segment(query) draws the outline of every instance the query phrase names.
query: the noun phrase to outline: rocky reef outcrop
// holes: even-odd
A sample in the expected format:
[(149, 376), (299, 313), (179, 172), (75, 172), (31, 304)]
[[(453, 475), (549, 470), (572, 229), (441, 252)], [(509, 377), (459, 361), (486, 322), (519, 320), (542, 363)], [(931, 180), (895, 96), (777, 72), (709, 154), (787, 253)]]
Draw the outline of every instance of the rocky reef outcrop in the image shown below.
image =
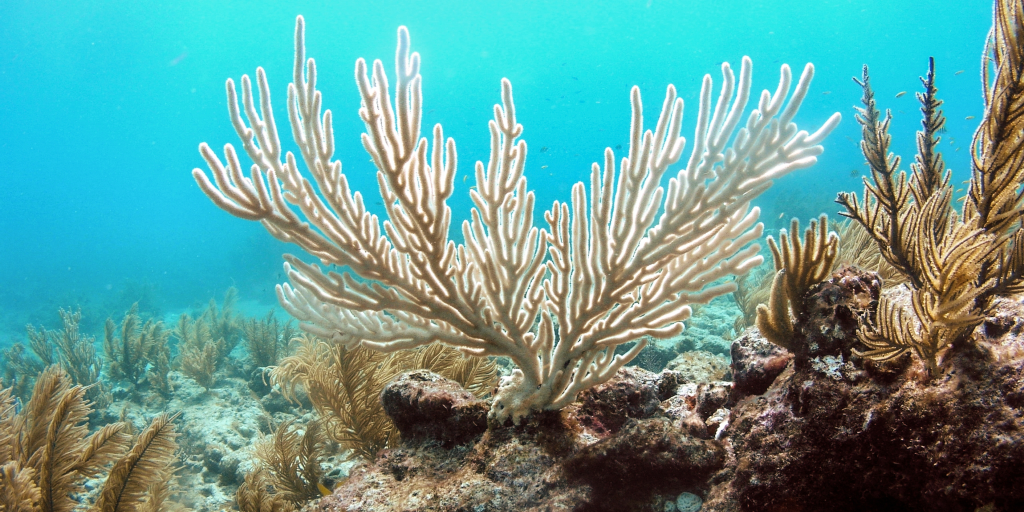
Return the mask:
[(926, 365), (907, 356), (887, 368), (851, 363), (838, 356), (825, 356), (806, 365), (789, 365), (764, 394), (743, 399), (731, 409), (730, 426), (723, 440), (735, 458), (719, 475), (704, 510), (784, 510), (788, 511), (853, 510), (1024, 510), (1024, 399), (1024, 321), (1024, 305), (1018, 300), (1001, 300), (995, 313), (972, 334), (972, 342), (952, 347), (945, 360), (941, 377), (929, 380)]
[(995, 311), (967, 341), (948, 350), (940, 378), (930, 378), (927, 367), (908, 355), (884, 365), (861, 360), (850, 349), (856, 345), (857, 318), (877, 300), (877, 278), (852, 269), (842, 269), (808, 294), (810, 316), (799, 321), (808, 339), (816, 340), (813, 349), (795, 358), (769, 344), (753, 329), (734, 341), (732, 371), (736, 382), (689, 383), (680, 372), (666, 370), (658, 374), (634, 367), (623, 368), (613, 380), (582, 393), (576, 403), (562, 411), (534, 414), (520, 424), (482, 425), (483, 403), (461, 392), (455, 384), (424, 371), (394, 381), (382, 395), (392, 418), (419, 418), (403, 432), (402, 446), (382, 451), (376, 460), (353, 469), (348, 479), (314, 507), (322, 511), (489, 511), (568, 510), (673, 511), (679, 495), (702, 497), (704, 511), (931, 510), (1024, 510), (1024, 419), (1024, 301), (1000, 298)]
[[(462, 444), (452, 444), (448, 431), (473, 432), (479, 417), (465, 412), (475, 407), (470, 399), (460, 403), (457, 385), (427, 371), (408, 374), (390, 384), (382, 395), (389, 415), (406, 418), (421, 414), (425, 403), (433, 410), (433, 418), (425, 423), (445, 428), (421, 427), (414, 432), (402, 428), (402, 446), (382, 451), (376, 460), (354, 469), (347, 480), (315, 507), (320, 511), (476, 510), (501, 511), (560, 510), (665, 510), (665, 503), (674, 502), (681, 492), (705, 493), (708, 477), (724, 467), (727, 455), (722, 443), (712, 439), (698, 411), (712, 408), (703, 402), (724, 400), (728, 393), (728, 383), (681, 386), (678, 374), (668, 370), (658, 375), (633, 366), (621, 370), (613, 380), (585, 392), (577, 403), (563, 411), (534, 414), (517, 426), (510, 423), (490, 426)], [(718, 393), (699, 393), (714, 387)], [(676, 392), (685, 388), (685, 396)]]

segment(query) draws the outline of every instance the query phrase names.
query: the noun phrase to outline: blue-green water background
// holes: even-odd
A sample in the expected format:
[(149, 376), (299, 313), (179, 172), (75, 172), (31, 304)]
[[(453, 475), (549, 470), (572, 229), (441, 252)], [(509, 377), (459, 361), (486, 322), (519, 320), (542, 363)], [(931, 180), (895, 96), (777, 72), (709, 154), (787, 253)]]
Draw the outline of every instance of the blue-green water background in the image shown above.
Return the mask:
[(845, 118), (828, 140), (817, 167), (787, 176), (759, 200), (766, 228), (774, 232), (795, 215), (805, 221), (822, 212), (836, 214), (835, 192), (861, 189), (859, 176), (865, 172), (853, 110), (861, 91), (850, 79), (868, 63), (881, 106), (894, 109), (894, 148), (909, 166), (920, 118), (914, 96), (930, 55), (936, 58), (940, 93), (948, 119), (944, 155), (958, 182), (969, 177), (969, 141), (982, 110), (979, 61), (991, 19), (991, 3), (980, 1), (738, 1), (494, 2), (478, 1), (410, 2), (98, 1), (2, 0), (0, 8), (0, 346), (23, 335), (26, 322), (54, 324), (58, 307), (80, 304), (87, 317), (83, 325), (94, 332), (106, 315), (120, 315), (131, 302), (142, 299), (152, 314), (185, 309), (236, 285), (243, 298), (271, 308), (286, 246), (274, 240), (257, 224), (236, 219), (213, 206), (194, 184), (189, 171), (204, 164), (196, 149), (203, 140), (215, 148), (238, 142), (227, 117), (224, 80), (267, 69), (282, 137), (287, 140), (285, 92), (291, 77), (295, 15), (306, 15), (307, 55), (316, 58), (325, 106), (333, 110), (338, 157), (353, 184), (379, 212), (374, 171), (358, 140), (362, 130), (353, 73), (355, 58), (380, 59), (392, 70), (397, 26), (405, 24), (422, 59), (425, 134), (437, 122), (458, 142), (460, 174), (451, 206), (457, 223), (468, 216), (472, 165), (488, 155), (488, 124), (503, 76), (513, 83), (518, 116), (530, 149), (526, 173), (542, 209), (567, 196), (572, 184), (586, 177), (606, 146), (627, 145), (629, 124), (629, 88), (636, 83), (644, 92), (648, 126), (652, 126), (668, 83), (674, 83), (687, 103), (684, 134), (691, 139), (700, 80), (708, 72), (720, 85), (720, 63), (753, 58), (755, 91), (776, 89), (779, 65), (789, 62), (797, 76), (806, 61), (816, 64), (816, 80), (797, 120), (802, 128), (814, 130), (834, 111)]

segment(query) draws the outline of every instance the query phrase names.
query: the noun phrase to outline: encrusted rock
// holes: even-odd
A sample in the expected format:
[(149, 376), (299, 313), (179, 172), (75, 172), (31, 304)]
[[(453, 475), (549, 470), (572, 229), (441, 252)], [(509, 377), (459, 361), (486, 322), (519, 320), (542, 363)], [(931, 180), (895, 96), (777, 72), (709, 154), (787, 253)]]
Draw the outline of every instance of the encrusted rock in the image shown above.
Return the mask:
[(714, 427), (709, 429), (707, 421), (713, 413), (727, 403), (732, 383), (724, 382), (698, 384), (688, 383), (679, 386), (676, 394), (660, 404), (666, 415), (677, 429), (691, 436), (703, 439), (709, 439), (713, 437), (720, 421), (714, 423)]
[(846, 360), (850, 359), (852, 350), (857, 342), (856, 331), (859, 326), (859, 319), (873, 313), (877, 307), (881, 285), (877, 273), (864, 271), (851, 266), (845, 266), (836, 271), (828, 280), (813, 286), (805, 298), (802, 318), (798, 319), (804, 340), (805, 353), (799, 354), (808, 360), (817, 357), (842, 355)]
[(487, 424), (487, 404), (463, 388), (457, 383), (427, 370), (416, 370), (401, 375), (385, 386), (381, 394), (383, 408), (398, 429), (404, 443), (418, 443), (426, 441), (437, 441), (447, 447), (466, 442), (483, 433)]
[[(689, 436), (672, 427), (672, 423), (663, 417), (632, 421), (617, 435), (586, 447), (565, 462), (565, 467), (570, 477), (590, 483), (596, 493), (614, 498), (619, 496), (626, 487), (630, 493), (645, 489), (679, 490), (701, 485), (711, 473), (722, 467), (725, 461), (725, 451), (719, 443)], [(630, 482), (629, 486), (623, 486), (623, 482)]]
[(730, 410), (725, 408), (719, 408), (705, 420), (706, 431), (713, 433), (714, 438), (718, 439), (723, 430), (728, 427), (728, 421), (730, 413)]
[(679, 372), (681, 378), (688, 382), (710, 382), (723, 380), (730, 371), (729, 360), (724, 355), (716, 354), (703, 350), (695, 350), (681, 353), (668, 363), (667, 369)]
[[(322, 512), (474, 511), (507, 512), (559, 510), (637, 512), (659, 512), (681, 492), (706, 493), (708, 476), (722, 466), (726, 454), (721, 445), (688, 433), (693, 424), (681, 430), (665, 415), (660, 403), (664, 399), (686, 402), (685, 409), (706, 438), (707, 430), (697, 412), (697, 384), (688, 384), (685, 398), (669, 398), (679, 386), (678, 375), (672, 372), (653, 374), (638, 368), (622, 369), (613, 380), (586, 393), (586, 398), (561, 411), (544, 411), (526, 416), (520, 424), (491, 424), (483, 436), (447, 447), (435, 442), (409, 443), (380, 452), (376, 460), (353, 469), (331, 496), (321, 499), (315, 509)], [(406, 390), (388, 401), (408, 401), (422, 386), (433, 386), (437, 379), (427, 374), (412, 373), (388, 386)], [(601, 429), (587, 428), (585, 420), (601, 425)], [(614, 430), (603, 428), (604, 422), (619, 426)], [(653, 416), (638, 420), (634, 416)]]
[(256, 395), (260, 397), (264, 396), (270, 392), (272, 388), (270, 384), (270, 370), (267, 368), (256, 368), (251, 372), (247, 381), (248, 388), (253, 391)]
[(767, 340), (756, 328), (749, 328), (740, 337), (733, 341), (731, 348), (731, 366), (733, 378), (733, 386), (730, 402), (735, 402), (747, 396), (754, 395), (759, 395), (765, 392), (775, 379), (786, 367), (793, 357), (791, 353)]
[(929, 379), (918, 359), (883, 382), (834, 357), (837, 365), (825, 368), (827, 357), (820, 357), (818, 365), (790, 366), (763, 395), (742, 401), (733, 408), (724, 440), (736, 459), (717, 475), (704, 511), (767, 510), (832, 510), (839, 511), (886, 510), (1024, 510), (1024, 418), (1019, 397), (1024, 390), (1024, 356), (1015, 319), (1024, 316), (1024, 309), (1018, 301), (1000, 300), (995, 314), (975, 330), (969, 343), (956, 343), (944, 356), (939, 376)]
[(702, 419), (706, 419), (715, 411), (724, 406), (727, 402), (731, 392), (732, 387), (732, 383), (726, 382), (712, 382), (698, 385), (696, 392), (696, 411)]
[(680, 381), (678, 374), (670, 371), (655, 374), (638, 367), (623, 367), (610, 381), (581, 392), (578, 400), (581, 404), (579, 413), (580, 421), (587, 427), (599, 433), (617, 432), (629, 419), (640, 419), (665, 415), (660, 402), (674, 394)]

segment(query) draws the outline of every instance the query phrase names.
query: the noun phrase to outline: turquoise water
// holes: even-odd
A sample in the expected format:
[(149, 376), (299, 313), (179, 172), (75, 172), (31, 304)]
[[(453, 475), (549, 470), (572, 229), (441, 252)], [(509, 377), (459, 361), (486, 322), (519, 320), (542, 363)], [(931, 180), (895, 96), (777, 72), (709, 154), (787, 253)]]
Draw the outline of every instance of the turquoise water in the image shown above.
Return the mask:
[(238, 142), (227, 117), (224, 80), (266, 68), (282, 137), (287, 140), (285, 92), (291, 77), (295, 15), (306, 16), (307, 55), (316, 59), (326, 108), (333, 109), (338, 158), (352, 183), (379, 213), (374, 170), (359, 142), (358, 98), (353, 76), (355, 58), (380, 59), (392, 70), (397, 26), (406, 24), (423, 62), (424, 134), (436, 122), (458, 143), (460, 174), (451, 206), (457, 223), (468, 216), (472, 165), (488, 158), (488, 124), (503, 76), (511, 80), (524, 139), (530, 147), (526, 173), (542, 209), (556, 199), (566, 200), (572, 183), (588, 177), (591, 162), (602, 160), (603, 148), (628, 145), (630, 86), (640, 85), (652, 127), (668, 83), (674, 83), (687, 103), (684, 134), (692, 136), (700, 79), (709, 72), (719, 86), (721, 62), (753, 58), (755, 90), (776, 89), (779, 65), (789, 62), (797, 75), (807, 61), (817, 65), (815, 83), (797, 119), (802, 128), (815, 129), (835, 111), (843, 113), (843, 123), (826, 141), (817, 167), (789, 175), (758, 200), (767, 229), (775, 231), (795, 215), (805, 221), (822, 212), (836, 214), (835, 192), (861, 189), (859, 174), (865, 172), (852, 107), (860, 102), (860, 88), (850, 80), (868, 63), (881, 108), (893, 108), (894, 148), (909, 166), (920, 118), (914, 96), (930, 55), (936, 58), (938, 85), (948, 120), (944, 155), (958, 182), (969, 176), (968, 144), (982, 110), (979, 62), (991, 16), (991, 3), (978, 1), (907, 2), (669, 2), (654, 0), (607, 2), (292, 2), (112, 2), (0, 1), (0, 275), (0, 346), (23, 337), (25, 323), (55, 323), (57, 307), (80, 304), (87, 313), (82, 326), (96, 335), (104, 317), (122, 314), (131, 302), (144, 299), (151, 314), (181, 310), (237, 286), (243, 298), (268, 307), (274, 304), (273, 285), (282, 280), (280, 254), (288, 249), (255, 224), (231, 217), (211, 204), (190, 178), (192, 168), (206, 168), (196, 149), (203, 140), (215, 148)]

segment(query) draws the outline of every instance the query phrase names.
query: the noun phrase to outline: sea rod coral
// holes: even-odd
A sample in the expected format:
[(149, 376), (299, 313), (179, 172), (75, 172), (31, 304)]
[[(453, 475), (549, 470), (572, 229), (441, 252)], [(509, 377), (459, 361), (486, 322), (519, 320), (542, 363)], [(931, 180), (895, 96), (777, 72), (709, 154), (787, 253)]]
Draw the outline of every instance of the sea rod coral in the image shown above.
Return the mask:
[[(556, 410), (573, 401), (579, 391), (607, 380), (645, 347), (647, 337), (666, 338), (680, 333), (693, 305), (733, 291), (736, 285), (722, 278), (743, 274), (762, 261), (755, 243), (763, 231), (751, 202), (778, 177), (815, 164), (821, 142), (841, 119), (837, 112), (811, 135), (792, 122), (808, 91), (814, 68), (808, 63), (787, 103), (793, 76), (784, 64), (776, 92), (762, 91), (757, 107), (744, 117), (751, 86), (751, 60), (743, 58), (738, 80), (728, 63), (722, 65), (723, 87), (714, 101), (710, 75), (703, 78), (693, 148), (685, 164), (672, 176), (665, 175), (683, 154), (682, 120), (683, 102), (669, 85), (654, 132), (644, 130), (639, 88), (631, 90), (632, 113), (629, 150), (616, 169), (614, 152), (606, 148), (603, 167), (593, 163), (590, 187), (576, 183), (570, 203), (556, 201), (544, 215), (546, 229), (534, 226), (534, 197), (525, 178), (527, 147), (517, 122), (510, 81), (501, 81), (501, 101), (490, 124), (490, 161), (476, 163), (471, 219), (462, 223), (463, 244), (450, 240), (451, 211), (446, 202), (453, 190), (457, 161), (456, 143), (436, 124), (430, 140), (420, 137), (422, 112), (420, 56), (411, 52), (407, 29), (399, 27), (394, 93), (379, 59), (370, 71), (364, 59), (357, 60), (355, 73), (362, 104), (359, 113), (367, 128), (361, 139), (375, 166), (387, 221), (368, 212), (361, 194), (351, 190), (334, 153), (332, 113), (322, 109), (314, 59), (305, 59), (304, 19), (297, 18), (293, 83), (288, 86), (288, 116), (300, 155), (282, 153), (265, 71), (257, 69), (258, 111), (249, 76), (242, 76), (240, 108), (233, 80), (227, 81), (229, 115), (253, 167), (247, 177), (233, 145), (225, 145), (224, 161), (205, 143), (199, 146), (213, 179), (197, 168), (192, 176), (215, 204), (235, 216), (258, 221), (276, 238), (296, 244), (324, 264), (343, 268), (338, 273), (287, 255), (285, 268), (291, 282), (277, 287), (281, 304), (311, 333), (345, 344), (390, 352), (441, 341), (473, 355), (507, 355), (519, 367), (502, 384), (490, 410), (493, 421), (517, 420), (533, 410)], [(614, 355), (616, 345), (641, 339), (624, 354)], [(299, 156), (313, 180), (300, 173)]]

